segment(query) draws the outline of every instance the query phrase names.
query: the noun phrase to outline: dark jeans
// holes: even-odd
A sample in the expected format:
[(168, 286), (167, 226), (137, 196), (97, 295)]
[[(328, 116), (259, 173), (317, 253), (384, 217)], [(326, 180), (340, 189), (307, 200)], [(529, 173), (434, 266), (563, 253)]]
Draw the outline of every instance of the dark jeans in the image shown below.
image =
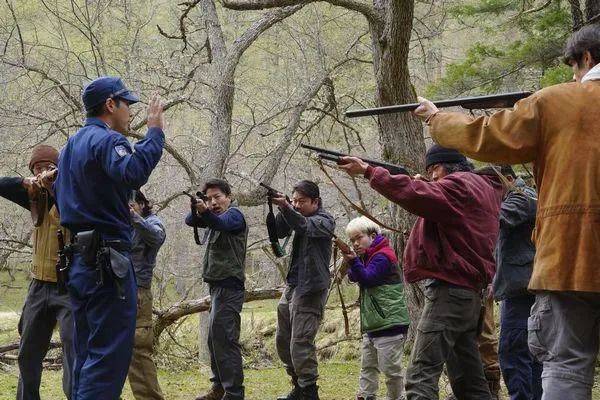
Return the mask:
[(47, 353), (54, 328), (58, 322), (63, 351), (63, 391), (69, 400), (71, 396), (71, 376), (74, 362), (73, 335), (73, 319), (68, 295), (59, 295), (56, 283), (42, 281), (34, 279), (30, 284), (28, 293), (19, 322), (18, 328), (20, 336), (20, 340), (18, 361), (20, 373), (17, 391), (17, 400), (40, 400), (39, 390), (42, 372), (42, 362)]
[(211, 308), (209, 318), (208, 346), (210, 351), (212, 375), (211, 380), (213, 384), (222, 386), (225, 392), (223, 400), (239, 400), (244, 399), (243, 370), (241, 347), (239, 343), (241, 319), (240, 315), (244, 301), (244, 289), (229, 288), (211, 285), (210, 289), (211, 301)]
[(125, 299), (119, 299), (117, 288), (113, 280), (107, 277), (103, 285), (98, 285), (96, 271), (84, 264), (80, 255), (76, 253), (73, 257), (69, 278), (69, 290), (75, 322), (75, 343), (76, 357), (73, 378), (73, 400), (115, 400), (119, 399), (128, 371), (133, 349), (136, 323), (137, 290), (132, 265), (130, 268), (123, 285)]
[(445, 363), (453, 392), (459, 400), (491, 400), (491, 396), (485, 376), (477, 342), (477, 329), (481, 308), (481, 295), (473, 291), (449, 286), (443, 284), (429, 284), (425, 290), (425, 304), (418, 324), (416, 337), (406, 375), (406, 396), (408, 400), (430, 400), (439, 398), (439, 379)]
[(542, 395), (542, 385), (541, 381), (542, 365), (529, 352), (528, 341), (527, 321), (536, 296), (527, 295), (504, 300), (501, 304), (501, 327), (499, 349), (499, 359), (503, 377), (511, 400), (540, 400)]

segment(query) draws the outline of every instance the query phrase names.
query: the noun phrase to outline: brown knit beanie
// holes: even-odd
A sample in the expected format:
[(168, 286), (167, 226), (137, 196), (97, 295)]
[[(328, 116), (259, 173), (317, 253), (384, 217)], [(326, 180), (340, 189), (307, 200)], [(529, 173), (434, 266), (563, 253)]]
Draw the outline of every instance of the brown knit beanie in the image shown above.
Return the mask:
[(59, 152), (54, 147), (47, 145), (42, 145), (37, 146), (33, 149), (29, 164), (29, 169), (33, 174), (33, 169), (35, 164), (39, 162), (50, 162), (54, 164), (54, 165), (58, 165)]

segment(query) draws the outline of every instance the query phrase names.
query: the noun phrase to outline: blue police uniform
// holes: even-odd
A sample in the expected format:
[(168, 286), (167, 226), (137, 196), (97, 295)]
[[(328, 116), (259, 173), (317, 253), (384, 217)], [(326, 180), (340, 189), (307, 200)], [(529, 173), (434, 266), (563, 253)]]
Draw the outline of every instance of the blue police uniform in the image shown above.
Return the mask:
[[(144, 139), (136, 143), (133, 149), (125, 137), (108, 126), (100, 119), (88, 117), (84, 127), (68, 140), (59, 157), (59, 174), (54, 187), (62, 224), (74, 233), (94, 229), (100, 232), (102, 240), (119, 240), (121, 244), (119, 251), (129, 258), (132, 236), (132, 229), (128, 204), (132, 191), (144, 185), (160, 159), (164, 144), (164, 134), (160, 128), (154, 127), (149, 129)], [(79, 253), (72, 255), (68, 286), (75, 322), (75, 344), (76, 358), (74, 366), (72, 400), (118, 399), (126, 378), (133, 348), (136, 320), (136, 285), (132, 264), (122, 283), (122, 292), (124, 299), (120, 298), (116, 284), (110, 276), (105, 276), (103, 284), (98, 283), (98, 276), (95, 265), (86, 265)], [(138, 98), (129, 92), (119, 78), (103, 77), (95, 80), (84, 89), (83, 100), (88, 110), (110, 97), (124, 99), (130, 103), (138, 102)]]

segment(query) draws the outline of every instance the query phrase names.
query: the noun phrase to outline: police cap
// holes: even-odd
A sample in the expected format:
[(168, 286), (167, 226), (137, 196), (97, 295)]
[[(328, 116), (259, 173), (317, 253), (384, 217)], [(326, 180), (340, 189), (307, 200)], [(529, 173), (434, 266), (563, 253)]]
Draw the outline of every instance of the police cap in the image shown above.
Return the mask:
[(125, 100), (131, 104), (139, 102), (139, 98), (135, 95), (125, 86), (119, 77), (104, 76), (96, 79), (86, 86), (83, 91), (82, 98), (86, 111), (90, 110), (109, 99), (110, 98), (117, 98)]

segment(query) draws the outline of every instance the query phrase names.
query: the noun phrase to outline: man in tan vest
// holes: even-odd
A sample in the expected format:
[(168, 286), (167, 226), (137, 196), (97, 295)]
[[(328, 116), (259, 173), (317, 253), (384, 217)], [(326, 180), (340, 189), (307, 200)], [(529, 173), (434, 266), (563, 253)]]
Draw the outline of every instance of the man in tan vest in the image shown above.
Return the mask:
[(40, 400), (39, 389), (42, 371), (42, 362), (48, 350), (54, 328), (58, 322), (63, 350), (63, 390), (67, 398), (71, 399), (71, 375), (74, 358), (73, 345), (73, 321), (68, 294), (59, 294), (57, 286), (56, 268), (58, 248), (57, 232), (59, 228), (59, 215), (51, 194), (40, 186), (39, 177), (57, 166), (58, 152), (55, 148), (45, 145), (37, 145), (33, 151), (28, 167), (34, 176), (30, 178), (10, 177), (0, 177), (0, 196), (5, 198), (31, 211), (34, 227), (32, 238), (33, 251), (32, 278), (19, 322), (20, 343), (18, 361), (20, 372), (17, 393), (17, 400)]
[(539, 197), (533, 241), (537, 249), (529, 289), (537, 295), (528, 320), (529, 351), (543, 364), (542, 383), (544, 400), (576, 399), (581, 400), (591, 399), (594, 375), (600, 342), (600, 270), (597, 265), (600, 254), (600, 119), (600, 25), (588, 25), (572, 35), (565, 48), (565, 62), (573, 68), (574, 82), (547, 87), (516, 103), (514, 109), (500, 111), (490, 116), (473, 117), (462, 113), (439, 111), (434, 104), (424, 99), (415, 113), (427, 122), (433, 139), (444, 146), (456, 149), (476, 160), (511, 164), (533, 162)]

